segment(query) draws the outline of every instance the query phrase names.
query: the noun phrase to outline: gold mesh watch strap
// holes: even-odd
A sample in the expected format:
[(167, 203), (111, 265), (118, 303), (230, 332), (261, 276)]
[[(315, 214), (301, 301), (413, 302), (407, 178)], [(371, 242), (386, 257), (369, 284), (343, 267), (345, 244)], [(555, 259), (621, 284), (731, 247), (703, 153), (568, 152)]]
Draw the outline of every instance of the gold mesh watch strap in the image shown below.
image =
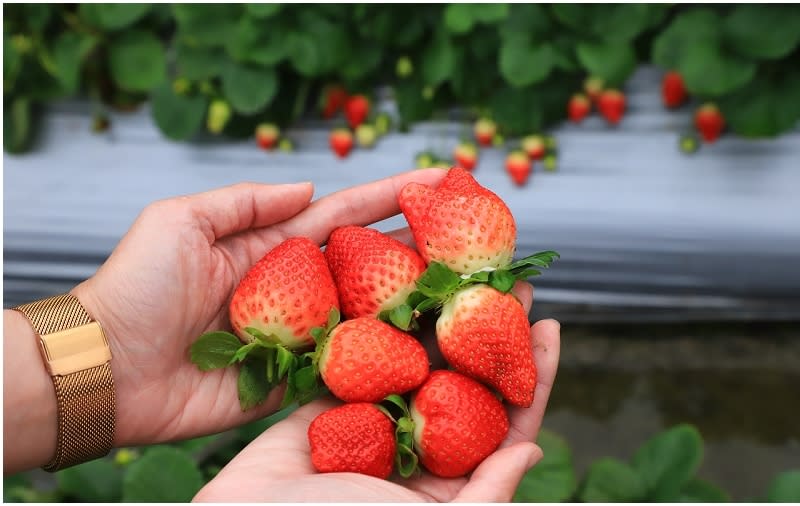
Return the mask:
[[(113, 381), (110, 366), (107, 362), (93, 367), (64, 374), (54, 374), (53, 378), (58, 408), (58, 429), (56, 453), (52, 461), (43, 468), (48, 471), (55, 471), (106, 455), (113, 446), (115, 415), (115, 403)], [(83, 326), (94, 322), (77, 299), (69, 293), (22, 305), (15, 308), (27, 317), (38, 334), (44, 336)]]

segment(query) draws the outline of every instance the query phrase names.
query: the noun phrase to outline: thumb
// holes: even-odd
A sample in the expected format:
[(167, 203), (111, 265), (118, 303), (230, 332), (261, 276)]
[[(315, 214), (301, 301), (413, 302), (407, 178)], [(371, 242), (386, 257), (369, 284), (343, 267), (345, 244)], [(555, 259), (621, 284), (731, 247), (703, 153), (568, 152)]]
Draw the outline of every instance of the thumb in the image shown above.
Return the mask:
[(458, 502), (484, 503), (491, 502), (510, 502), (520, 482), (527, 471), (542, 459), (543, 452), (535, 443), (521, 442), (497, 451), (486, 459), (476, 468), (467, 484), (459, 493), (453, 501)]

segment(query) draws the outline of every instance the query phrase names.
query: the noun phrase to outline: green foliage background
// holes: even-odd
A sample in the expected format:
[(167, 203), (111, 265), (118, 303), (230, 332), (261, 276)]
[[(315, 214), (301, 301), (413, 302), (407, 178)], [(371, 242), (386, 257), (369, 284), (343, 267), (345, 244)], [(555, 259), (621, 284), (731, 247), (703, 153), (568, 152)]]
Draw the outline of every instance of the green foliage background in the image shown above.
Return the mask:
[[(184, 141), (203, 129), (211, 100), (223, 100), (236, 113), (223, 132), (232, 136), (252, 135), (255, 124), (267, 120), (286, 126), (317, 105), (323, 86), (337, 81), (351, 90), (370, 93), (379, 86), (390, 85), (406, 126), (452, 106), (493, 116), (507, 136), (536, 132), (563, 119), (566, 102), (588, 74), (603, 77), (609, 85), (621, 87), (639, 63), (653, 63), (666, 69), (678, 69), (692, 96), (718, 102), (733, 132), (749, 137), (773, 137), (794, 127), (800, 118), (800, 5), (535, 4), (174, 4), (4, 4), (4, 147), (13, 153), (27, 149), (35, 131), (36, 105), (80, 94), (125, 110), (149, 98), (155, 122), (167, 138)], [(414, 72), (401, 78), (394, 69), (400, 57), (409, 57)]]

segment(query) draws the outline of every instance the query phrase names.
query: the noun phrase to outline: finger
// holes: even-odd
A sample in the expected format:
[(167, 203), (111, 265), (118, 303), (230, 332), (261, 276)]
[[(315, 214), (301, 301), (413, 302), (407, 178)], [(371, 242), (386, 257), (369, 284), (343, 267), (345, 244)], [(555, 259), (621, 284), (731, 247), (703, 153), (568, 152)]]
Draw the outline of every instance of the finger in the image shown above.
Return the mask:
[(533, 325), (531, 332), (533, 342), (534, 356), (537, 369), (537, 384), (535, 388), (533, 404), (527, 408), (513, 406), (508, 408), (510, 423), (509, 435), (500, 447), (507, 447), (516, 443), (535, 441), (539, 431), (557, 370), (560, 350), (560, 324), (554, 320), (542, 320)]
[(211, 244), (218, 239), (241, 231), (268, 226), (293, 217), (308, 206), (313, 195), (313, 185), (308, 182), (292, 184), (272, 185), (253, 183), (241, 183), (219, 189), (177, 198), (177, 204), (187, 206), (191, 217), (202, 229)]
[(526, 314), (530, 312), (533, 300), (533, 286), (529, 283), (525, 281), (517, 281), (511, 291), (522, 304)]
[(284, 222), (279, 228), (285, 237), (304, 236), (323, 244), (335, 228), (346, 225), (368, 225), (396, 215), (400, 211), (397, 199), (399, 193), (406, 184), (416, 182), (435, 186), (444, 176), (447, 171), (439, 169), (425, 169), (412, 171), (337, 192), (322, 198), (310, 205), (306, 211)]
[(518, 443), (512, 446), (501, 449), (492, 454), (476, 468), (467, 484), (455, 498), (455, 502), (486, 503), (491, 502), (510, 502), (520, 482), (527, 471), (541, 459), (543, 455), (542, 451), (536, 444), (529, 443)]
[(409, 227), (403, 227), (405, 228), (396, 229), (386, 233), (391, 237), (403, 243), (412, 248), (416, 249), (416, 244), (413, 235)]

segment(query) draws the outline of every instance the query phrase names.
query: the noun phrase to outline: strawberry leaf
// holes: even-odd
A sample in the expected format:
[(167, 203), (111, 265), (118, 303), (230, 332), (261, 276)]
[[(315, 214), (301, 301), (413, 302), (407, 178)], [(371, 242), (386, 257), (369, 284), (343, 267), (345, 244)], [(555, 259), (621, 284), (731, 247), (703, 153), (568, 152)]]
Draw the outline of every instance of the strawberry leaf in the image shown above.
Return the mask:
[(466, 279), (469, 281), (481, 282), (485, 283), (489, 281), (490, 271), (481, 271), (471, 274), (470, 277)]
[(238, 362), (242, 362), (249, 354), (259, 346), (259, 343), (253, 342), (248, 344), (240, 346), (236, 351), (229, 361), (228, 365), (232, 365)]
[(423, 313), (435, 308), (439, 305), (439, 301), (435, 299), (431, 298), (427, 298), (417, 305), (415, 309), (418, 313)]
[(286, 348), (282, 346), (277, 346), (277, 354), (276, 358), (278, 365), (278, 380), (283, 379), (289, 371), (296, 358), (294, 354)]
[(411, 327), (413, 315), (413, 308), (406, 304), (401, 304), (390, 311), (389, 317), (392, 323), (401, 330), (407, 330)]
[(230, 333), (220, 331), (218, 332), (211, 332), (201, 335), (192, 345), (190, 349), (190, 360), (202, 371), (208, 371), (226, 367), (241, 345), (240, 340), (234, 335)]
[(515, 274), (516, 279), (522, 280), (535, 276), (541, 275), (541, 271), (540, 271), (536, 269), (527, 269)]
[(259, 361), (248, 360), (243, 363), (240, 369), (237, 383), (238, 387), (238, 395), (242, 411), (246, 411), (262, 403), (266, 398), (273, 386), (267, 379), (262, 368), (263, 364)]
[(327, 331), (326, 334), (330, 332), (340, 321), (340, 312), (336, 307), (332, 307), (329, 312), (328, 316), (327, 323), (325, 330)]
[(408, 478), (419, 472), (418, 461), (418, 456), (409, 446), (397, 443), (397, 450), (395, 459), (397, 468), (400, 475), (404, 478)]
[(506, 269), (513, 273), (522, 268), (532, 266), (544, 268), (548, 268), (555, 259), (560, 258), (560, 256), (557, 252), (548, 250), (536, 253), (527, 257), (518, 260), (509, 265)]
[(327, 334), (324, 328), (320, 327), (315, 327), (310, 330), (310, 333), (316, 344), (319, 346)]
[(490, 272), (488, 279), (490, 286), (503, 293), (508, 293), (513, 287), (516, 281), (516, 277), (508, 271), (504, 270), (498, 270)]
[(404, 399), (399, 395), (395, 394), (391, 394), (385, 398), (382, 402), (388, 402), (399, 408), (405, 417), (409, 416), (408, 406)]
[(419, 292), (426, 296), (431, 298), (442, 299), (448, 296), (461, 283), (461, 278), (443, 263), (439, 262), (432, 262), (416, 283)]

